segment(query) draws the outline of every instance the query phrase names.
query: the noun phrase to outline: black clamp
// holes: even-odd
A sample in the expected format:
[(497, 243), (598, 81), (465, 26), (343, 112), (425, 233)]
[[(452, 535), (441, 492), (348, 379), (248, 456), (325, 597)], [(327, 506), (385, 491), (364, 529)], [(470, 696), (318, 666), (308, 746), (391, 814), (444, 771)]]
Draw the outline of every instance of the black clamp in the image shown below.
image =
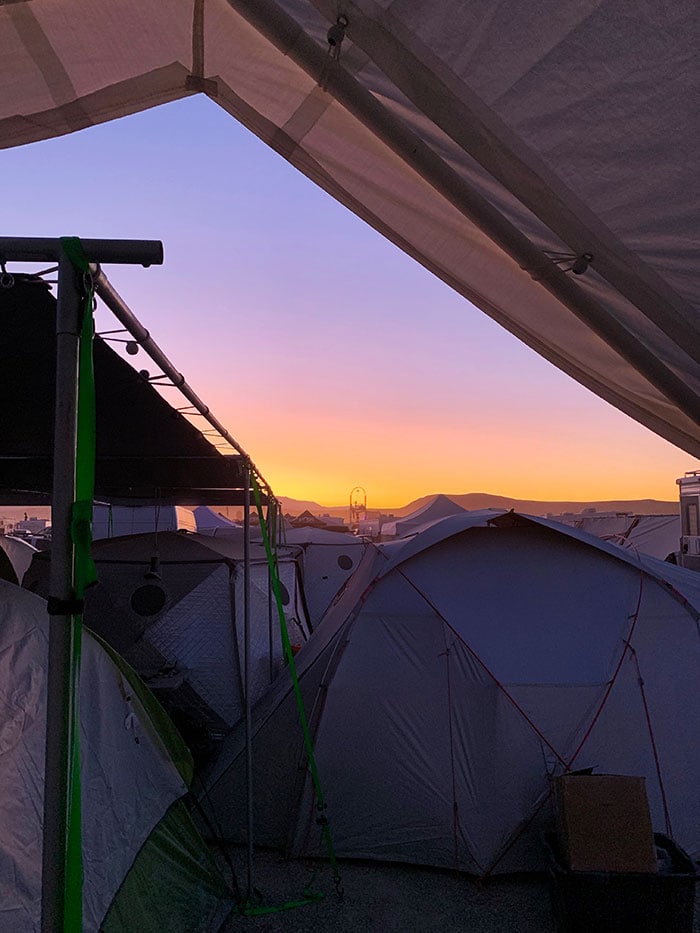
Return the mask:
[(61, 599), (57, 597), (50, 596), (47, 601), (47, 611), (50, 616), (63, 616), (82, 615), (84, 610), (84, 600), (74, 596), (68, 599)]

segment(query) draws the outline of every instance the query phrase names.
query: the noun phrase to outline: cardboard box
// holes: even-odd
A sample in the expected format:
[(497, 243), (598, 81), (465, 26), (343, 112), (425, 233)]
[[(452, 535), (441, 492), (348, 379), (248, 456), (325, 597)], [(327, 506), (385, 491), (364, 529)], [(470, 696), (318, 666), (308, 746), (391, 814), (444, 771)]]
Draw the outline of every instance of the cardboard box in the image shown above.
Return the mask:
[(657, 859), (644, 778), (616, 775), (567, 774), (555, 778), (554, 785), (558, 835), (566, 865), (571, 871), (594, 872), (634, 872), (657, 873)]

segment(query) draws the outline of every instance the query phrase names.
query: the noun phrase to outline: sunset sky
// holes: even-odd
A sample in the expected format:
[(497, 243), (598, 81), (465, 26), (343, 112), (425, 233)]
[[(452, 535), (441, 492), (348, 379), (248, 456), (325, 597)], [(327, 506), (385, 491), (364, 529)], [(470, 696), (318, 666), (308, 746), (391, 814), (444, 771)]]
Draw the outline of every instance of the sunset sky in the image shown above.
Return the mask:
[[(551, 366), (321, 191), (209, 100), (199, 96), (75, 134), (1, 153), (3, 235), (162, 239), (165, 265), (150, 269), (107, 267), (108, 278), (187, 380), (252, 457), (277, 494), (337, 505), (347, 502), (352, 487), (365, 487), (370, 507), (397, 507), (428, 493), (488, 492), (518, 498), (579, 500), (633, 498), (677, 499), (676, 478), (699, 463), (609, 406)], [(101, 327), (114, 327), (113, 318), (100, 315)]]

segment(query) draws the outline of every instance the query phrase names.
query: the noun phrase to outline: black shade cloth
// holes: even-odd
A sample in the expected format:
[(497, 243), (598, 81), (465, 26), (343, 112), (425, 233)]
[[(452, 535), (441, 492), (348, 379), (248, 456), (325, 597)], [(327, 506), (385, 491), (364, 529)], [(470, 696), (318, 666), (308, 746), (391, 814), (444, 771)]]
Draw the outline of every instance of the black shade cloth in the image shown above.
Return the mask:
[[(101, 339), (96, 337), (94, 345), (97, 422), (95, 499), (117, 505), (160, 504), (200, 505), (243, 504), (244, 458), (222, 455), (186, 418), (169, 405), (157, 390)], [(52, 490), (56, 355), (55, 319), (57, 302), (48, 285), (34, 277), (16, 276), (14, 286), (0, 289), (0, 505), (50, 504)]]

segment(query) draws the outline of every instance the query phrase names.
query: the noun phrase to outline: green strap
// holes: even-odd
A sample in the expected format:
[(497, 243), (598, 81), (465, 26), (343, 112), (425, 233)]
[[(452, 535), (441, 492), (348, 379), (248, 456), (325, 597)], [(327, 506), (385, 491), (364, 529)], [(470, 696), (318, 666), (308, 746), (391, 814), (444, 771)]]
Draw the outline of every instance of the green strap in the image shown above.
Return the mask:
[(316, 798), (316, 806), (318, 813), (317, 821), (321, 827), (322, 835), (325, 841), (336, 887), (339, 889), (341, 879), (339, 873), (329, 823), (325, 812), (326, 806), (315, 759), (312, 740), (305, 711), (295, 663), (287, 628), (283, 606), (276, 554), (273, 554), (268, 528), (263, 513), (260, 488), (255, 473), (251, 471), (251, 482), (271, 579), (280, 622), (280, 627), (284, 658), (289, 667), (311, 776)]
[[(72, 583), (74, 596), (82, 601), (86, 587), (97, 579), (95, 566), (91, 556), (96, 434), (95, 393), (93, 355), (94, 322), (93, 317), (93, 290), (89, 266), (79, 238), (61, 238), (62, 248), (85, 283), (85, 296), (79, 341), (78, 372), (75, 501), (72, 506), (71, 533), (74, 549)], [(71, 656), (69, 702), (68, 794), (65, 851), (65, 887), (63, 929), (68, 933), (80, 933), (82, 929), (82, 896), (83, 882), (80, 759), (80, 719), (79, 696), (82, 630), (82, 615), (77, 614), (70, 617), (71, 635)]]

